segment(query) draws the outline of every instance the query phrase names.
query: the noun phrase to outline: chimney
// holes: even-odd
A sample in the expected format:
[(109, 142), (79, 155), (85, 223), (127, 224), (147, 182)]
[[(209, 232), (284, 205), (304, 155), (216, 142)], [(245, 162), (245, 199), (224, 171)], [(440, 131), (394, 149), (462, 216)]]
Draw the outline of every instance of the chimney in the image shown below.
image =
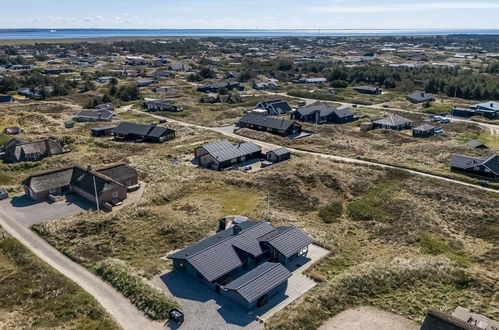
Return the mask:
[(421, 92), (421, 96), (424, 97), (425, 96), (425, 92)]
[(219, 220), (219, 227), (217, 231), (218, 232), (222, 231), (226, 229), (226, 218), (223, 218)]
[(47, 156), (51, 156), (52, 155), (51, 151), (50, 142), (50, 138), (48, 138), (44, 140), (45, 148), (46, 148), (45, 153)]
[(241, 228), (239, 225), (235, 225), (233, 228), (233, 235), (236, 236), (240, 233), (242, 229)]
[(490, 107), (493, 108), (494, 107), (494, 103), (490, 103)]

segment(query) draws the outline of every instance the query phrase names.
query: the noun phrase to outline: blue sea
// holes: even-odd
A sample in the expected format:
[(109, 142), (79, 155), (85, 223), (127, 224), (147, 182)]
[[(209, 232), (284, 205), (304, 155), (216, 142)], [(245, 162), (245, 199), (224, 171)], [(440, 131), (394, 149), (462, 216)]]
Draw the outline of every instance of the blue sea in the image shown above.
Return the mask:
[(281, 30), (277, 29), (273, 30), (259, 29), (0, 29), (0, 40), (27, 39), (64, 39), (126, 37), (306, 37), (329, 36), (393, 36), (410, 35), (414, 36), (433, 35), (466, 34), (499, 35), (499, 29), (479, 30), (406, 30), (381, 29), (377, 30), (361, 29), (291, 29)]

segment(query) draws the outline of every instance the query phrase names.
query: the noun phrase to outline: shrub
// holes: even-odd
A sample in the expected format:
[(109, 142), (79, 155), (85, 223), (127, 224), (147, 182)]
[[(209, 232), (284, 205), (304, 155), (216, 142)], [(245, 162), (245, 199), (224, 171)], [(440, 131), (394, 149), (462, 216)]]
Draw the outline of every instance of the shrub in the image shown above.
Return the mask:
[(423, 233), (420, 238), (420, 244), (421, 252), (427, 254), (434, 255), (438, 255), (442, 254), (445, 255), (462, 267), (467, 267), (470, 265), (470, 261), (465, 257), (457, 254), (451, 246), (447, 242), (440, 240), (435, 236), (431, 234), (427, 233)]
[(340, 201), (335, 201), (321, 208), (320, 209), (318, 214), (321, 219), (326, 223), (333, 223), (338, 222), (343, 213), (343, 201), (338, 200)]
[(131, 268), (122, 261), (117, 259), (107, 259), (97, 265), (96, 272), (102, 278), (110, 283), (123, 294), (130, 299), (131, 302), (153, 319), (167, 319), (169, 311), (173, 308), (178, 308), (178, 305), (174, 299), (165, 295), (163, 292), (150, 286), (140, 277), (134, 274)]

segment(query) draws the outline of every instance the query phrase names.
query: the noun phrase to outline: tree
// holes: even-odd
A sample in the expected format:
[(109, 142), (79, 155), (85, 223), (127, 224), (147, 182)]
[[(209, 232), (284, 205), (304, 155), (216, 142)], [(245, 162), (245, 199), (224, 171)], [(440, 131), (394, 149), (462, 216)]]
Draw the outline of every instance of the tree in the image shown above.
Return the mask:
[(122, 86), (118, 89), (117, 96), (119, 99), (126, 102), (139, 99), (140, 97), (140, 92), (138, 87), (134, 84), (127, 84)]

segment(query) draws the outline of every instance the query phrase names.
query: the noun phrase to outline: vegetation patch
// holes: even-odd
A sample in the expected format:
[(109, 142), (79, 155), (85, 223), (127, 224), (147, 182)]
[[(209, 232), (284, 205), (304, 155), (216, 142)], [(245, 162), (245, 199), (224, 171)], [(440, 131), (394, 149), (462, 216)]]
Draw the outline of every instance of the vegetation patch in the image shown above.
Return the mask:
[(343, 214), (343, 205), (344, 207), (343, 201), (338, 200), (320, 208), (318, 214), (319, 217), (326, 223), (333, 223), (338, 222), (341, 217)]
[(119, 328), (105, 312), (94, 298), (68, 279), (38, 259), (15, 239), (8, 237), (3, 238), (0, 228), (0, 323), (6, 328), (60, 328), (83, 329), (115, 329)]
[(134, 275), (131, 268), (122, 261), (117, 259), (108, 259), (96, 265), (96, 273), (102, 278), (110, 283), (127, 297), (128, 297), (133, 304), (153, 319), (160, 320), (167, 319), (169, 311), (173, 308), (180, 308), (173, 297), (168, 297), (162, 292), (148, 285), (141, 277)]
[(374, 185), (366, 195), (348, 204), (347, 209), (348, 216), (353, 220), (364, 221), (378, 221), (380, 222), (388, 220), (391, 216), (393, 196), (401, 185), (402, 179), (406, 174), (402, 171), (391, 171), (388, 176), (376, 181)]
[(442, 240), (439, 240), (436, 236), (429, 233), (423, 233), (420, 238), (420, 244), (421, 252), (427, 254), (434, 255), (438, 255), (442, 254), (448, 257), (459, 265), (465, 267), (469, 267), (471, 263), (467, 258), (456, 253), (456, 251), (446, 242)]
[(427, 107), (423, 107), (424, 112), (433, 114), (438, 115), (442, 114), (443, 113), (450, 114), (452, 109), (452, 105), (448, 104), (438, 103), (432, 103)]
[(306, 297), (303, 303), (293, 305), (277, 314), (267, 325), (269, 329), (317, 329), (323, 321), (350, 307), (368, 304), (376, 297), (380, 297), (388, 293), (403, 292), (406, 288), (432, 286), (439, 284), (464, 285), (469, 282), (466, 274), (454, 267), (451, 261), (446, 258), (436, 257), (409, 259), (396, 258), (386, 263), (366, 263), (350, 268), (336, 277), (332, 281), (320, 285), (314, 289), (313, 294)]

